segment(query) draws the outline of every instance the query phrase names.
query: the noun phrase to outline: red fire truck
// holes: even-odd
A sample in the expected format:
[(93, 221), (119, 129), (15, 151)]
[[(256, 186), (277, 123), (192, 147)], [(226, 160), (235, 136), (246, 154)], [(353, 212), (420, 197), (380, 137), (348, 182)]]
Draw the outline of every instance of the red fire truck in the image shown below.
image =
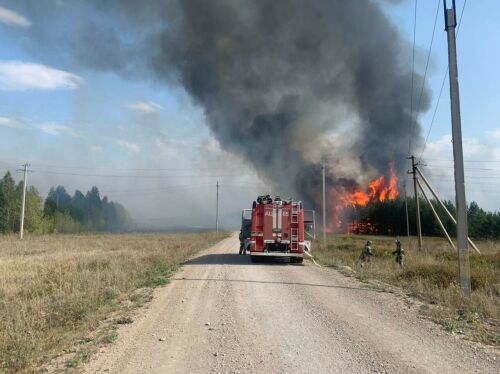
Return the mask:
[(251, 210), (245, 209), (242, 213), (242, 229), (240, 237), (243, 253), (249, 250), (253, 262), (265, 257), (280, 257), (289, 258), (291, 263), (303, 263), (304, 251), (311, 251), (311, 243), (314, 238), (314, 211), (305, 211), (300, 201), (282, 200), (278, 197), (272, 199), (269, 195), (260, 196), (254, 202)]

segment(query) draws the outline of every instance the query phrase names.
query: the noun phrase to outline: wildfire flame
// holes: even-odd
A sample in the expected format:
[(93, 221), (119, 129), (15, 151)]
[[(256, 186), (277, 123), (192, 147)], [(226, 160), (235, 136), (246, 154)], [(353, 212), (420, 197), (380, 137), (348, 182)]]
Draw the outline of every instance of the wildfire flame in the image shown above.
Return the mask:
[[(388, 183), (383, 175), (372, 180), (365, 191), (357, 187), (354, 191), (340, 191), (336, 189), (333, 190), (334, 204), (333, 208), (335, 216), (338, 217), (335, 225), (335, 229), (338, 230), (342, 224), (341, 220), (339, 219), (343, 210), (348, 207), (365, 206), (372, 201), (377, 201), (382, 202), (395, 200), (398, 196), (397, 184), (398, 180), (393, 161), (390, 166), (390, 175)], [(352, 233), (352, 227), (347, 230)], [(350, 223), (352, 225), (357, 223)]]
[(398, 179), (394, 170), (394, 167), (391, 167), (391, 175), (388, 183), (386, 183), (383, 175), (371, 181), (368, 185), (368, 192), (364, 192), (359, 189), (355, 190), (352, 194), (347, 196), (348, 205), (357, 206), (355, 205), (363, 206), (367, 205), (371, 201), (378, 201), (395, 200), (398, 196)]
[(343, 207), (352, 206), (366, 206), (371, 201), (378, 201), (382, 202), (387, 200), (391, 201), (396, 199), (398, 195), (397, 184), (398, 179), (394, 167), (393, 162), (391, 165), (389, 183), (386, 183), (385, 177), (381, 176), (371, 181), (368, 186), (368, 191), (364, 193), (361, 189), (357, 189), (350, 194), (345, 195), (341, 198)]

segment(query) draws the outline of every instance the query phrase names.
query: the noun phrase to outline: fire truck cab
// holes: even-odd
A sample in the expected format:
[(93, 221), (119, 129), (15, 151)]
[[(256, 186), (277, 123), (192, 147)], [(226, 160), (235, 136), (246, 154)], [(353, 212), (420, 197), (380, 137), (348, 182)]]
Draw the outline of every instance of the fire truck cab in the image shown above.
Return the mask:
[[(243, 241), (244, 249), (250, 251), (252, 261), (257, 261), (262, 258), (266, 257), (279, 258), (289, 258), (291, 263), (302, 263), (305, 251), (311, 251), (311, 242), (314, 238), (314, 211), (304, 211), (301, 201), (283, 200), (278, 197), (272, 198), (268, 195), (265, 196), (260, 196), (253, 203), (251, 213), (250, 237)], [(248, 216), (248, 210), (243, 210), (242, 219)]]

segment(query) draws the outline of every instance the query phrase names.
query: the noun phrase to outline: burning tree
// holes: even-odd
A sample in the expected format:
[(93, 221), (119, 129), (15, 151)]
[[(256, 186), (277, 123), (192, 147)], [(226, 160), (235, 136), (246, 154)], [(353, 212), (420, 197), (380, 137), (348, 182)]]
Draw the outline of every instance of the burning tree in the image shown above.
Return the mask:
[(336, 186), (331, 189), (331, 196), (332, 200), (331, 209), (334, 215), (333, 223), (330, 228), (331, 231), (353, 233), (378, 233), (377, 225), (370, 222), (366, 215), (367, 209), (363, 209), (371, 203), (390, 201), (396, 200), (399, 195), (397, 184), (398, 180), (394, 164), (395, 163), (391, 163), (388, 181), (383, 175), (374, 179), (369, 183), (367, 189), (363, 190), (359, 187), (343, 188)]

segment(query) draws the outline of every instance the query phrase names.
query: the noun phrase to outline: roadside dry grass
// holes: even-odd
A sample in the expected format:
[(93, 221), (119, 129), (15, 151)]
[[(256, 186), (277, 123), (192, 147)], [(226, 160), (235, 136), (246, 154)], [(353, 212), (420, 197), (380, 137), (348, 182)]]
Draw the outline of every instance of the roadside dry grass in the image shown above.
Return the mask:
[[(424, 250), (406, 250), (407, 243), (406, 238), (402, 239), (405, 250), (405, 263), (403, 269), (398, 266), (392, 253), (395, 249), (395, 238), (376, 236), (348, 235), (329, 235), (327, 243), (327, 248), (323, 248), (321, 240), (317, 240), (314, 255), (317, 261), (324, 265), (340, 268), (347, 266), (354, 270), (356, 276), (362, 280), (374, 279), (398, 286), (407, 294), (416, 297), (425, 302), (422, 308), (422, 312), (444, 326), (450, 332), (464, 334), (473, 339), (492, 344), (500, 345), (500, 242), (484, 241), (475, 243), (481, 248), (481, 256), (471, 251), (470, 261), (471, 267), (472, 296), (470, 300), (463, 296), (458, 283), (458, 266), (457, 253), (450, 249), (446, 241), (440, 238), (424, 238)], [(362, 267), (357, 262), (362, 249), (367, 240), (372, 240), (375, 254), (369, 263)], [(416, 246), (416, 238), (412, 238), (412, 247)]]
[[(88, 349), (78, 349), (66, 365), (72, 367), (87, 359), (95, 345), (88, 343), (108, 344), (114, 342), (117, 336), (112, 328), (112, 324), (132, 323), (131, 317), (117, 313), (125, 309), (131, 309), (140, 305), (150, 298), (152, 287), (166, 284), (170, 275), (190, 256), (222, 239), (227, 234), (200, 233), (195, 234), (155, 235), (114, 235), (110, 234), (88, 235), (59, 235), (28, 237), (22, 243), (16, 236), (0, 236), (0, 372), (17, 372), (30, 371), (79, 343)], [(102, 322), (114, 315), (121, 316), (110, 324)]]

